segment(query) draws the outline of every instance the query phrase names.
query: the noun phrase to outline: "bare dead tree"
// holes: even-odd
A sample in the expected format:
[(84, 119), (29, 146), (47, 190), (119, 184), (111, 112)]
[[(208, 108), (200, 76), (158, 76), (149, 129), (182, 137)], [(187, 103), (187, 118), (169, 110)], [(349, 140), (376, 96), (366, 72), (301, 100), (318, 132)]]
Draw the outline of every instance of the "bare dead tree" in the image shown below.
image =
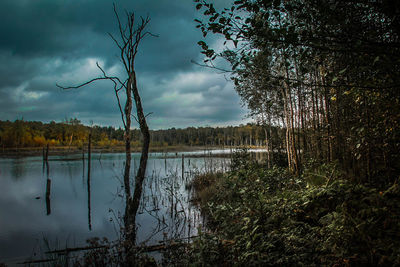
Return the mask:
[[(126, 235), (128, 239), (135, 243), (136, 239), (136, 216), (139, 206), (142, 193), (142, 189), (147, 164), (150, 138), (149, 129), (146, 120), (147, 115), (144, 114), (141, 100), (138, 88), (135, 67), (135, 61), (140, 42), (147, 36), (156, 36), (144, 30), (150, 21), (149, 17), (145, 18), (141, 17), (139, 22), (135, 22), (135, 14), (132, 12), (126, 12), (126, 21), (123, 25), (114, 3), (114, 12), (117, 20), (119, 32), (118, 39), (109, 33), (110, 36), (120, 51), (120, 58), (127, 76), (124, 80), (114, 76), (108, 76), (103, 68), (97, 62), (96, 64), (103, 75), (76, 86), (65, 87), (58, 85), (57, 86), (63, 89), (68, 89), (79, 88), (100, 80), (105, 80), (112, 81), (114, 86), (114, 90), (124, 128), (124, 132), (126, 159), (124, 174), (124, 185), (126, 197), (125, 224)], [(131, 152), (131, 133), (132, 117), (138, 122), (143, 138), (142, 151), (140, 159), (140, 164), (135, 179), (134, 195), (131, 197), (130, 180)], [(126, 99), (123, 107), (122, 107), (120, 95), (124, 91)], [(133, 101), (136, 107), (136, 116), (132, 115)]]

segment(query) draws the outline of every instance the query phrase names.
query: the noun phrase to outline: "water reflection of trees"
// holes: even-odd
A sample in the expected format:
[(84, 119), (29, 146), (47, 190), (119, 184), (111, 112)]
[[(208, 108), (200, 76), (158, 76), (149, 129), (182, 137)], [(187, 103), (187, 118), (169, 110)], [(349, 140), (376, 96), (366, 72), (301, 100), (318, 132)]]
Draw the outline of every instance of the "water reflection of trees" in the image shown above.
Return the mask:
[[(200, 157), (172, 157), (162, 156), (149, 162), (149, 168), (143, 186), (143, 193), (139, 201), (140, 205), (137, 214), (129, 213), (129, 209), (122, 209), (122, 214), (114, 215), (114, 221), (119, 231), (117, 240), (106, 243), (90, 243), (89, 246), (106, 247), (114, 251), (121, 249), (125, 254), (117, 257), (130, 257), (146, 251), (153, 251), (164, 248), (173, 241), (186, 242), (191, 242), (191, 237), (196, 236), (198, 228), (205, 224), (197, 207), (191, 204), (192, 194), (188, 185), (196, 174), (207, 172), (228, 171), (230, 163), (230, 157), (216, 157), (212, 153), (206, 152)], [(91, 197), (93, 188), (91, 182), (91, 168), (89, 162), (82, 164), (83, 171), (82, 175), (87, 177), (87, 195), (88, 221), (89, 231), (92, 227), (91, 208)], [(124, 219), (132, 216), (137, 216), (135, 228), (138, 238), (132, 240), (125, 223)], [(116, 161), (112, 165), (116, 176), (119, 176), (120, 188), (124, 187), (123, 170), (126, 164), (116, 164), (120, 161)], [(120, 195), (125, 203), (129, 203), (129, 196), (123, 194), (123, 190), (117, 190), (116, 195)], [(132, 172), (136, 172), (136, 162), (134, 157)], [(79, 249), (86, 251), (89, 247), (84, 247)]]
[[(152, 230), (145, 234), (143, 233), (146, 229), (140, 232), (142, 225), (138, 224), (136, 227), (140, 234), (140, 245), (151, 244), (164, 240), (188, 239), (192, 236), (197, 234), (197, 229), (203, 222), (199, 210), (191, 204), (191, 193), (188, 185), (195, 175), (205, 171), (212, 172), (225, 170), (229, 164), (229, 158), (214, 158), (207, 154), (205, 157), (199, 158), (170, 158), (158, 159), (164, 162), (163, 166), (158, 168), (154, 165), (153, 170), (148, 174), (143, 186), (144, 190), (140, 200), (140, 204), (137, 216), (142, 216), (140, 222), (153, 225)], [(133, 216), (130, 214), (125, 214), (125, 216)]]
[(27, 167), (26, 159), (24, 158), (19, 158), (12, 161), (14, 162), (10, 165), (12, 166), (10, 171), (11, 173), (11, 177), (16, 180), (20, 180), (21, 178), (26, 177)]

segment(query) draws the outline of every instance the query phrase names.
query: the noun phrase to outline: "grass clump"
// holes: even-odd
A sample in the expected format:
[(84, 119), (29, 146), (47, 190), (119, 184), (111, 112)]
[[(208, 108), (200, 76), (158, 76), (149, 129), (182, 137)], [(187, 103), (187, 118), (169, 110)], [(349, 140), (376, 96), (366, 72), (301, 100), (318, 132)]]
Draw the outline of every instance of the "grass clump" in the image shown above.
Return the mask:
[(195, 177), (192, 181), (190, 185), (193, 190), (193, 196), (192, 201), (196, 203), (201, 206), (205, 206), (207, 202), (211, 197), (217, 193), (219, 186), (219, 184), (223, 177), (223, 173), (218, 172), (216, 173), (212, 173), (200, 174)]

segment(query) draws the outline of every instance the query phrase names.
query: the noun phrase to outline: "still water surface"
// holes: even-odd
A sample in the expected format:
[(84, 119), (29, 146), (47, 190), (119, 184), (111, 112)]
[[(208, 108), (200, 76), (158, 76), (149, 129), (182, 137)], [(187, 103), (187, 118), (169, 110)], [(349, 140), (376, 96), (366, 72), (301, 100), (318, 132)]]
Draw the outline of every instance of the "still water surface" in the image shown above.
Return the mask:
[[(87, 238), (98, 237), (106, 237), (110, 240), (118, 239), (121, 233), (120, 228), (123, 224), (122, 220), (125, 206), (125, 199), (123, 185), (123, 173), (125, 157), (124, 153), (116, 154), (92, 154), (90, 178), (88, 181), (87, 159), (82, 161), (82, 155), (56, 156), (50, 157), (48, 167), (44, 165), (41, 157), (25, 157), (13, 159), (0, 159), (0, 262), (17, 263), (29, 258), (42, 255), (50, 249), (59, 249), (85, 246)], [(194, 174), (211, 170), (226, 169), (229, 164), (229, 150), (208, 152), (201, 151), (176, 153), (151, 153), (149, 159), (143, 197), (137, 217), (139, 243), (154, 244), (163, 239), (182, 238), (197, 234), (197, 227), (203, 222), (198, 209), (190, 204), (191, 195), (185, 186), (192, 178)], [(132, 178), (139, 161), (140, 154), (132, 153)], [(184, 176), (182, 179), (182, 154), (184, 154)], [(214, 157), (212, 153), (226, 154), (226, 157)]]

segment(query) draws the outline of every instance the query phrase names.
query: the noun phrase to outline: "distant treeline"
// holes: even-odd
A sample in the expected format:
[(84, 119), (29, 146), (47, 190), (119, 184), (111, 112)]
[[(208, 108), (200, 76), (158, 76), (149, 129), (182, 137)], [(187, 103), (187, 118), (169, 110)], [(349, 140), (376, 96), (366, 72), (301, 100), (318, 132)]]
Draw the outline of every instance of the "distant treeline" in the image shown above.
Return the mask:
[[(89, 133), (91, 133), (91, 139), (94, 145), (104, 147), (123, 146), (124, 132), (122, 128), (94, 126), (87, 126), (82, 124), (78, 119), (74, 118), (60, 122), (55, 122), (45, 123), (37, 121), (26, 121), (22, 120), (10, 121), (0, 121), (0, 143), (3, 148), (28, 147), (40, 147), (48, 144), (52, 146), (74, 146), (81, 147), (88, 142)], [(155, 130), (151, 131), (151, 145), (155, 147), (180, 146), (178, 145), (191, 146), (264, 146), (266, 141), (265, 138), (265, 127), (254, 124), (247, 124), (247, 125), (220, 127), (191, 127), (183, 129), (179, 129), (173, 128), (165, 130)], [(272, 127), (271, 132), (271, 137), (269, 141), (273, 143), (275, 148), (283, 148), (284, 129)], [(139, 129), (133, 129), (132, 134), (133, 146), (140, 146), (141, 136)]]

